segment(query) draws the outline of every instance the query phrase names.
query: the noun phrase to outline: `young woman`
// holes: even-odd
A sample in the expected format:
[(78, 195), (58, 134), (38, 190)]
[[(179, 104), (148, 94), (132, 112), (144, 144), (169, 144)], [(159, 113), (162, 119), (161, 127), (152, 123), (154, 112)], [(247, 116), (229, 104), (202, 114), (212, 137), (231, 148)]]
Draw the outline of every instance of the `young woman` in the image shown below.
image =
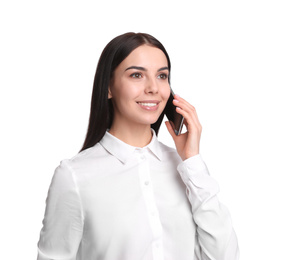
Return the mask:
[(46, 210), (38, 246), (38, 260), (57, 259), (72, 260), (194, 260), (238, 260), (237, 239), (232, 227), (230, 216), (227, 210), (217, 199), (218, 185), (209, 175), (208, 171), (199, 153), (201, 127), (194, 107), (178, 95), (174, 96), (173, 104), (177, 107), (177, 112), (183, 116), (188, 131), (177, 136), (174, 132), (171, 124), (166, 121), (166, 126), (175, 143), (176, 151), (157, 141), (157, 134), (163, 118), (163, 112), (170, 94), (169, 78), (171, 67), (169, 56), (160, 42), (148, 34), (127, 33), (114, 38), (105, 48), (100, 58), (95, 75), (88, 131), (81, 152), (69, 160), (64, 160), (56, 170), (50, 187), (46, 204)]

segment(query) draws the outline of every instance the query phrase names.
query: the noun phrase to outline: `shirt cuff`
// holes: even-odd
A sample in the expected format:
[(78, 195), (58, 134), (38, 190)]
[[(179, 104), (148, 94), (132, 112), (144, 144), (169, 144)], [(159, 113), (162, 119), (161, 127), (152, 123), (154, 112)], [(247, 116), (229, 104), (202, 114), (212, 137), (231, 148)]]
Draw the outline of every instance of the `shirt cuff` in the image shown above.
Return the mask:
[(204, 180), (206, 175), (209, 176), (209, 172), (206, 165), (203, 160), (201, 155), (199, 154), (194, 156), (193, 156), (185, 160), (178, 165), (177, 169), (181, 176), (183, 181), (187, 184), (190, 180), (193, 180), (198, 179), (195, 182)]

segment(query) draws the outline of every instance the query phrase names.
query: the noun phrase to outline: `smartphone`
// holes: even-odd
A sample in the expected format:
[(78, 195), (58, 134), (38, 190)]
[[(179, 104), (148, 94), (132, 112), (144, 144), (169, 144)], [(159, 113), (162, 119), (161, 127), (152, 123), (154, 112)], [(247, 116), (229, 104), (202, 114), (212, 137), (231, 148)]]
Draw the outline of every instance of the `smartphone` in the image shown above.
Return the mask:
[(183, 122), (184, 120), (183, 116), (176, 112), (176, 107), (173, 103), (174, 95), (173, 91), (171, 89), (171, 93), (166, 105), (164, 112), (168, 119), (170, 121), (176, 135), (179, 135), (181, 132), (183, 126)]

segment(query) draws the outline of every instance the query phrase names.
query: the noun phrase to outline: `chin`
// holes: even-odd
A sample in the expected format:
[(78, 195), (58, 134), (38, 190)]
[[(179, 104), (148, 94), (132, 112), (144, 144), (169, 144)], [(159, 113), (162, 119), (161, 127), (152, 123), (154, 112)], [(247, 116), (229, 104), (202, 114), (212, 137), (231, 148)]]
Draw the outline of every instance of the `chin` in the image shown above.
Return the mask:
[(146, 120), (144, 120), (144, 124), (149, 125), (151, 125), (157, 122), (160, 116), (159, 114), (159, 116)]

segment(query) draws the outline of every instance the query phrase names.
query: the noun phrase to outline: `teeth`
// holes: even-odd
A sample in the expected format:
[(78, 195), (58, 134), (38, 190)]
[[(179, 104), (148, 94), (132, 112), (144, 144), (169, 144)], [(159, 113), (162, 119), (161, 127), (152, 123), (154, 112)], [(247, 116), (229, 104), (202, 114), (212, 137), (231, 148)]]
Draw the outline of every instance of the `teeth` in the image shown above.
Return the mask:
[(152, 107), (158, 105), (155, 103), (143, 103), (139, 102), (140, 105), (145, 106)]

